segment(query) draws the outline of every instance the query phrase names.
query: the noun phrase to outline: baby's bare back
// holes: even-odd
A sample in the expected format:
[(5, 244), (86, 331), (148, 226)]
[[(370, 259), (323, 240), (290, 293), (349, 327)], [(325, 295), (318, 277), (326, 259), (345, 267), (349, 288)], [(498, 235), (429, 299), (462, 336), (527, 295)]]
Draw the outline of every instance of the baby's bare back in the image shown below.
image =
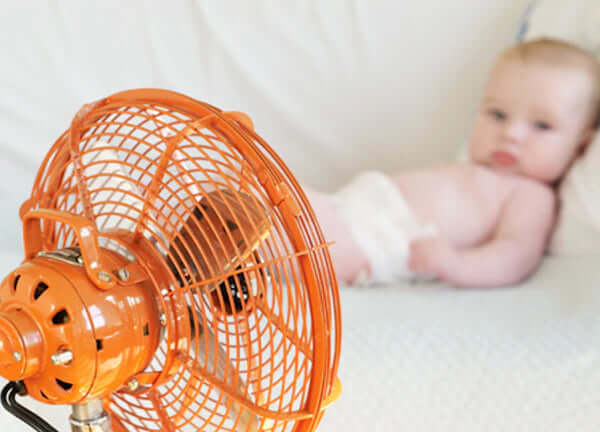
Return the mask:
[(514, 190), (520, 183), (530, 181), (513, 175), (499, 173), (483, 166), (465, 163), (445, 166), (430, 169), (401, 173), (391, 177), (401, 191), (409, 206), (421, 222), (435, 224), (439, 234), (445, 237), (456, 247), (467, 247), (479, 244), (487, 240), (492, 235), (500, 220), (504, 204)]

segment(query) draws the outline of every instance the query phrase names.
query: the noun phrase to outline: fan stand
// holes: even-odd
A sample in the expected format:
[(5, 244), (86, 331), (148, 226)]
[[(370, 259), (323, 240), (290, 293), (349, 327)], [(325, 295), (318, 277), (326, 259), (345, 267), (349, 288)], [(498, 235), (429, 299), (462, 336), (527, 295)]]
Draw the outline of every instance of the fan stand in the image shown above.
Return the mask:
[(101, 399), (96, 399), (89, 402), (81, 404), (76, 404), (72, 405), (72, 414), (69, 419), (72, 432), (113, 432), (109, 414), (104, 410)]

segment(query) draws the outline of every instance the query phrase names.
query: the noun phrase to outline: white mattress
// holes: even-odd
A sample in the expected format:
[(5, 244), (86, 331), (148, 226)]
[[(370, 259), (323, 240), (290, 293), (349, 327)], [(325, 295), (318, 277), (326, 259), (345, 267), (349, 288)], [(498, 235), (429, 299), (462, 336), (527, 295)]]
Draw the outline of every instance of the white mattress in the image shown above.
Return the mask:
[[(326, 413), (319, 432), (332, 432), (341, 430), (410, 431), (598, 431), (600, 426), (600, 289), (599, 255), (576, 258), (547, 258), (536, 275), (521, 287), (490, 290), (457, 290), (435, 283), (390, 286), (368, 289), (342, 287), (343, 341), (340, 375), (344, 387), (342, 398)], [(27, 401), (27, 405), (32, 406), (61, 430), (67, 430), (68, 409), (44, 406)], [(20, 259), (18, 254), (0, 251), (0, 271), (3, 275)], [(0, 414), (0, 425), (11, 431), (29, 431), (5, 412)]]
[(521, 287), (492, 290), (459, 291), (434, 283), (409, 286), (401, 285), (369, 290), (343, 289), (342, 298), (344, 341), (340, 373), (345, 390), (339, 403), (328, 412), (320, 431), (332, 432), (345, 427), (351, 430), (405, 431), (597, 431), (600, 427), (600, 322), (599, 257), (589, 256), (578, 258), (548, 258), (535, 276)]

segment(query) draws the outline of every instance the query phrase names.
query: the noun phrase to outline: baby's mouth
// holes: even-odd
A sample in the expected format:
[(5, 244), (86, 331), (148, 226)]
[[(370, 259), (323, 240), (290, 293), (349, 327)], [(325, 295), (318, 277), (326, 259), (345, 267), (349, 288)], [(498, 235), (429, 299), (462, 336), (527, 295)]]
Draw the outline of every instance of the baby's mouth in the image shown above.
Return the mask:
[(491, 158), (493, 163), (498, 166), (503, 167), (510, 167), (514, 166), (517, 162), (517, 158), (512, 154), (508, 152), (504, 151), (497, 151), (491, 154)]

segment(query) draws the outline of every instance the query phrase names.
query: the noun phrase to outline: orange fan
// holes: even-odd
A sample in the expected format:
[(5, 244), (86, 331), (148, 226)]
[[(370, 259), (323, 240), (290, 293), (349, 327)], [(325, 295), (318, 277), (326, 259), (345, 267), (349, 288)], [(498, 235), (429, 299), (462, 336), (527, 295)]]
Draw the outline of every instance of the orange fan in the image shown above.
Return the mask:
[(0, 284), (0, 375), (12, 381), (2, 392), (3, 406), (39, 431), (56, 430), (15, 401), (15, 394), (26, 394), (46, 404), (72, 404), (72, 431), (311, 431), (316, 428), (328, 404), (339, 396), (340, 311), (337, 284), (328, 249), (312, 210), (296, 180), (271, 148), (254, 132), (251, 120), (243, 113), (227, 112), (170, 91), (146, 89), (121, 92), (83, 107), (43, 161), (29, 199), (20, 208), (24, 231), (25, 261)]

